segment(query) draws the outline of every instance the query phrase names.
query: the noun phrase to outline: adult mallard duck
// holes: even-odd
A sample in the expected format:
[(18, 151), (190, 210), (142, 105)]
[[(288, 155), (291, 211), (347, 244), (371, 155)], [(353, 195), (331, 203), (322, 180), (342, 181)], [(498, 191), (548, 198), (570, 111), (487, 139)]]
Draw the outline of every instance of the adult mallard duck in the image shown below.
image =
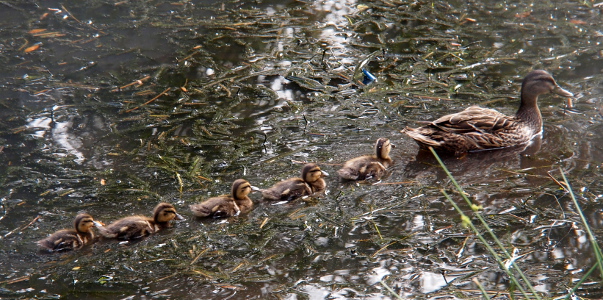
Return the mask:
[(321, 170), (319, 166), (313, 163), (309, 163), (302, 167), (301, 178), (291, 178), (277, 183), (270, 188), (262, 191), (263, 198), (268, 200), (283, 201), (291, 201), (303, 196), (308, 196), (318, 194), (324, 191), (326, 187), (326, 183), (323, 178), (329, 174)]
[(143, 237), (156, 232), (164, 228), (170, 227), (170, 221), (175, 220), (181, 220), (184, 218), (179, 215), (173, 205), (166, 203), (160, 203), (154, 208), (153, 218), (149, 218), (145, 216), (131, 216), (120, 219), (107, 226), (97, 226), (100, 234), (106, 238), (114, 238), (128, 240)]
[(542, 133), (542, 117), (537, 104), (538, 96), (542, 94), (553, 93), (566, 97), (573, 97), (572, 93), (559, 87), (551, 75), (543, 70), (536, 70), (531, 72), (524, 78), (521, 89), (521, 101), (520, 106), (515, 116), (507, 116), (500, 113), (495, 110), (472, 106), (461, 112), (444, 116), (425, 126), (414, 128), (407, 127), (402, 131), (417, 141), (420, 146), (424, 148), (431, 146), (437, 150), (459, 154), (468, 152), (509, 147), (527, 144), (534, 137)]
[(259, 189), (253, 186), (247, 181), (243, 179), (237, 179), (232, 183), (231, 195), (224, 195), (210, 198), (201, 203), (192, 205), (189, 206), (194, 215), (198, 217), (215, 217), (213, 218), (235, 216), (241, 213), (246, 213), (252, 210), (253, 202), (247, 195), (252, 192)]
[(374, 178), (379, 180), (389, 166), (393, 165), (393, 161), (389, 155), (392, 147), (396, 147), (386, 138), (379, 138), (375, 144), (375, 155), (364, 155), (347, 161), (344, 165), (338, 172), (339, 176), (344, 179), (351, 180), (362, 180)]
[(39, 241), (36, 243), (41, 247), (51, 251), (65, 251), (78, 249), (94, 241), (94, 232), (90, 229), (100, 223), (94, 221), (92, 216), (85, 213), (77, 215), (74, 221), (74, 229), (64, 229), (56, 232), (46, 238)]

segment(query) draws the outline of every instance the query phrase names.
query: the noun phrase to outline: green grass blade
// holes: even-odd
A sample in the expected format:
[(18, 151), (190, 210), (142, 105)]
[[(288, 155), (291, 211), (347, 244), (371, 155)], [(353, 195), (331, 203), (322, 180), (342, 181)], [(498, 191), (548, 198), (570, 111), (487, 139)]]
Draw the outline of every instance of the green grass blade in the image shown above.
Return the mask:
[(384, 281), (380, 281), (381, 284), (393, 295), (398, 299), (405, 299), (403, 298), (390, 288)]
[(591, 229), (583, 212), (578, 202), (568, 181), (562, 169), (560, 167), (560, 172), (568, 190), (571, 198), (579, 214), (585, 229), (589, 237), (589, 240), (593, 248), (594, 253), (596, 258), (599, 269), (600, 274), (603, 280), (603, 256), (600, 248), (597, 242), (597, 240)]
[[(507, 260), (512, 260), (511, 256), (502, 243), (497, 237), (478, 211), (478, 209), (467, 197), (464, 191), (455, 179), (432, 147), (429, 147), (430, 150), (461, 196), (472, 209), (475, 215), (480, 221), (493, 240), (503, 253)], [(525, 297), (529, 298), (527, 293), (510, 270), (506, 268), (504, 263), (493, 249), (486, 243), (484, 243), (488, 248), (491, 254), (495, 257), (501, 268), (503, 270), (509, 275), (511, 280), (515, 283)], [(541, 299), (539, 295), (531, 284), (527, 277), (523, 273), (514, 261), (511, 266), (520, 276), (527, 287), (536, 299)], [(472, 228), (478, 237), (480, 237), (479, 231), (470, 223)], [(453, 204), (459, 213), (462, 213), (456, 204)], [(446, 196), (451, 203), (455, 203), (447, 194)], [(462, 217), (469, 219), (466, 215), (462, 214)], [(479, 240), (485, 241), (482, 236)]]
[(473, 278), (473, 282), (477, 285), (480, 290), (481, 291), (484, 298), (485, 299), (489, 300), (491, 299), (488, 294), (487, 292), (481, 284), (477, 278)]

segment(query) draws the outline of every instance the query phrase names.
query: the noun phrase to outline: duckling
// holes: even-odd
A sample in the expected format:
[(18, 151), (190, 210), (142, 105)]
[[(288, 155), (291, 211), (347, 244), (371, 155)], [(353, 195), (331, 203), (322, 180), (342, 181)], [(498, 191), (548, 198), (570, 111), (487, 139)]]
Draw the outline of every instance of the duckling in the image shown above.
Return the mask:
[(94, 232), (90, 229), (100, 223), (95, 222), (92, 216), (83, 212), (82, 214), (78, 214), (74, 220), (74, 229), (64, 229), (56, 232), (44, 239), (37, 242), (39, 246), (53, 252), (81, 249), (85, 244), (91, 244), (94, 240)]
[(389, 166), (393, 165), (393, 161), (389, 155), (392, 147), (396, 147), (386, 138), (379, 138), (375, 144), (375, 155), (364, 155), (347, 161), (344, 165), (338, 172), (339, 176), (344, 179), (351, 180), (362, 180), (374, 178), (379, 180)]
[(215, 218), (224, 217), (236, 216), (240, 213), (248, 213), (253, 208), (253, 201), (248, 196), (248, 194), (259, 189), (253, 186), (247, 181), (243, 179), (237, 179), (232, 183), (231, 195), (224, 195), (210, 198), (201, 203), (192, 205), (189, 206), (195, 216), (200, 217), (208, 217), (210, 216)]
[(98, 227), (99, 233), (106, 238), (114, 238), (128, 240), (143, 237), (154, 233), (160, 230), (171, 226), (170, 221), (173, 220), (182, 220), (184, 218), (176, 212), (174, 206), (168, 203), (160, 203), (154, 208), (153, 218), (149, 218), (144, 216), (131, 216), (120, 219), (107, 226), (102, 226)]
[(292, 178), (279, 182), (270, 188), (262, 191), (263, 198), (268, 200), (283, 201), (291, 201), (303, 196), (313, 195), (324, 191), (326, 187), (326, 182), (322, 179), (329, 174), (321, 170), (319, 166), (313, 163), (308, 163), (302, 169), (301, 178)]
[(529, 73), (523, 80), (521, 90), (521, 101), (520, 106), (515, 116), (506, 116), (495, 110), (472, 106), (461, 112), (444, 116), (424, 126), (417, 128), (406, 127), (402, 132), (415, 139), (422, 148), (432, 147), (436, 149), (456, 154), (460, 154), (475, 151), (510, 147), (526, 144), (542, 133), (542, 117), (537, 104), (538, 96), (542, 94), (553, 93), (566, 97), (573, 97), (572, 93), (561, 88), (549, 73), (543, 70), (536, 70)]

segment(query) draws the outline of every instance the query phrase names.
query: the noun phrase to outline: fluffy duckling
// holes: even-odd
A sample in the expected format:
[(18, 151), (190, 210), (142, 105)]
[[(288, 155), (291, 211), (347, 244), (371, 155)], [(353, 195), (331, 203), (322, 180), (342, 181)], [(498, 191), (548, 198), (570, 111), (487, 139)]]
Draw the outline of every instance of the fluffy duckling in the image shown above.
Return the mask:
[(308, 163), (302, 169), (301, 178), (292, 178), (279, 182), (270, 188), (262, 191), (263, 198), (268, 200), (283, 201), (291, 201), (303, 196), (313, 195), (324, 191), (326, 187), (326, 182), (322, 179), (329, 174), (321, 170), (319, 166), (313, 163)]
[(543, 70), (536, 70), (529, 73), (522, 82), (520, 107), (514, 116), (506, 116), (495, 110), (472, 106), (461, 112), (444, 116), (424, 126), (417, 128), (407, 128), (402, 131), (417, 141), (423, 149), (431, 146), (437, 150), (459, 154), (475, 151), (510, 147), (526, 144), (534, 137), (542, 133), (542, 117), (537, 104), (538, 97), (542, 94), (553, 93), (566, 97), (573, 97), (572, 93), (561, 88), (549, 73)]
[(215, 217), (213, 218), (236, 216), (240, 213), (248, 213), (253, 208), (253, 201), (248, 196), (248, 194), (259, 189), (253, 186), (247, 181), (243, 179), (237, 179), (232, 183), (231, 195), (224, 195), (210, 198), (201, 203), (192, 205), (189, 206), (194, 215), (198, 217)]
[(362, 180), (374, 178), (379, 180), (389, 166), (393, 165), (393, 161), (389, 155), (392, 147), (396, 147), (386, 138), (379, 138), (375, 144), (375, 155), (364, 155), (347, 161), (344, 165), (338, 172), (339, 176), (344, 179), (351, 180)]
[(41, 247), (51, 251), (63, 251), (74, 250), (82, 248), (84, 245), (92, 243), (94, 239), (94, 232), (90, 229), (100, 223), (95, 222), (92, 216), (85, 213), (77, 215), (74, 221), (74, 229), (64, 229), (56, 232), (46, 238), (39, 241), (36, 243)]
[(185, 219), (177, 213), (173, 205), (166, 203), (160, 203), (154, 208), (153, 218), (149, 218), (144, 216), (131, 216), (120, 219), (107, 226), (102, 226), (98, 227), (99, 233), (106, 238), (114, 238), (128, 240), (143, 237), (154, 233), (164, 228), (170, 227), (170, 220), (180, 220)]

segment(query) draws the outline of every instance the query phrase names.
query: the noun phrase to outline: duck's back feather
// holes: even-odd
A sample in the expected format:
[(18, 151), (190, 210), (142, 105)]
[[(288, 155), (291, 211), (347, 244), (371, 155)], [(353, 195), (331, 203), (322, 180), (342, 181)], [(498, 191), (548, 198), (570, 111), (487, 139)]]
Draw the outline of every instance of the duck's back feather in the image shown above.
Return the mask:
[(262, 191), (262, 194), (265, 199), (277, 201), (290, 201), (303, 196), (310, 195), (313, 193), (312, 189), (303, 179), (299, 178), (292, 178), (280, 182), (276, 184), (272, 187), (268, 189)]
[(100, 234), (107, 238), (128, 239), (133, 239), (143, 237), (156, 232), (161, 227), (154, 223), (152, 219), (142, 216), (129, 216), (116, 221), (107, 226), (102, 227), (98, 227)]
[(39, 246), (45, 248), (50, 251), (62, 251), (75, 250), (80, 248), (89, 243), (94, 239), (94, 235), (90, 232), (86, 233), (79, 233), (75, 230), (71, 229), (64, 229), (56, 232), (46, 238), (41, 240), (37, 242)]
[(347, 161), (342, 168), (338, 171), (338, 175), (342, 178), (348, 180), (362, 180), (374, 178), (379, 179), (385, 172), (388, 167), (392, 165), (392, 159), (380, 159), (373, 155), (364, 155)]
[(503, 148), (528, 143), (537, 132), (533, 132), (529, 126), (523, 126), (522, 121), (512, 116), (507, 116), (491, 109), (483, 108), (476, 106), (472, 106), (461, 112), (444, 116), (423, 127), (415, 128), (411, 128), (407, 127), (404, 132), (414, 139), (422, 146), (430, 146), (451, 152), (461, 153), (465, 152), (496, 148)]
[(233, 199), (226, 195), (214, 197), (208, 199), (203, 202), (198, 204), (190, 205), (190, 209), (196, 217), (207, 217), (211, 216), (216, 217), (224, 217), (233, 216), (239, 213), (240, 210)]

